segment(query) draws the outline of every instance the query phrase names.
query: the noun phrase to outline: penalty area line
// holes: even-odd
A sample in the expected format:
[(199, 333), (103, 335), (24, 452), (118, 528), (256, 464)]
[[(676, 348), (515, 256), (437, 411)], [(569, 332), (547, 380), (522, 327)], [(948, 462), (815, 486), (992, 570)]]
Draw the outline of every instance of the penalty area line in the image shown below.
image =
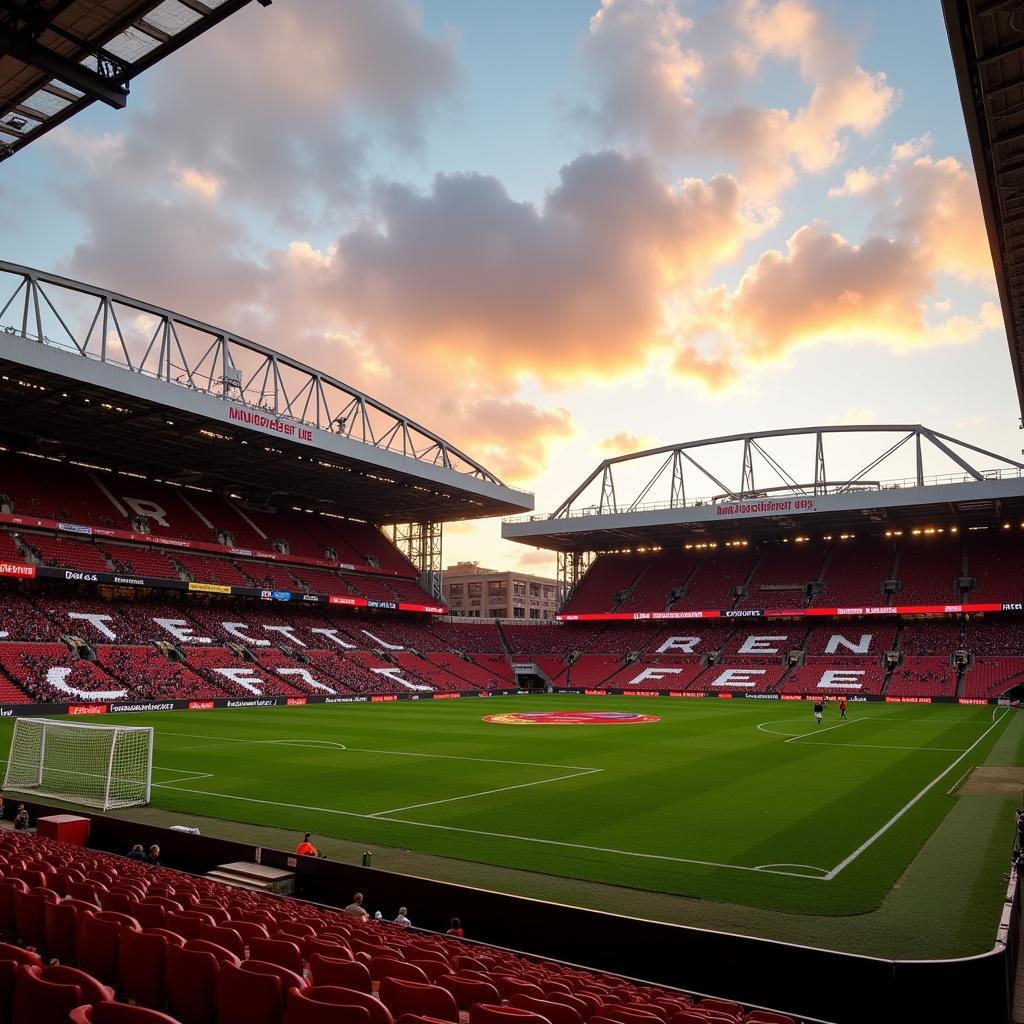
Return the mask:
[(898, 811), (870, 837), (835, 867), (824, 878), (829, 881), (833, 879), (879, 839), (976, 748), (1006, 717), (1006, 712), (993, 721), (978, 738), (940, 773)]

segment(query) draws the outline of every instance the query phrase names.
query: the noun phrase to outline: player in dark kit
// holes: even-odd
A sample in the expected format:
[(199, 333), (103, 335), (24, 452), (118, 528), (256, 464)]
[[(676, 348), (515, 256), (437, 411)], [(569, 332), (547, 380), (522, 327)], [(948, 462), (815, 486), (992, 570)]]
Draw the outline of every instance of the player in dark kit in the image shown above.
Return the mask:
[(816, 720), (819, 725), (821, 724), (824, 707), (823, 700), (817, 699), (814, 705), (814, 715)]
[(838, 701), (838, 706), (840, 714), (840, 719), (844, 721), (847, 720), (847, 702), (845, 697), (841, 696)]

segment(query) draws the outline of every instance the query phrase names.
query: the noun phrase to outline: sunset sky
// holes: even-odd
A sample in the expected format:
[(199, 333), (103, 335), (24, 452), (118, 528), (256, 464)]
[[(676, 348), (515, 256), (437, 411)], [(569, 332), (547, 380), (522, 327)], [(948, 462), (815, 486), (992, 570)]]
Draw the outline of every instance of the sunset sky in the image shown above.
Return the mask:
[[(508, 482), (535, 491), (538, 510), (552, 509), (608, 454), (742, 430), (829, 423), (918, 421), (1014, 457), (1021, 447), (1010, 365), (939, 0), (778, 0), (277, 0), (266, 10), (255, 3), (135, 82), (127, 111), (95, 107), (1, 166), (0, 249), (5, 259), (53, 270), (191, 314), (298, 356), (404, 411), (475, 456)], [(446, 563), (463, 558), (543, 572), (554, 562), (499, 540), (499, 524), (491, 521), (445, 531)]]

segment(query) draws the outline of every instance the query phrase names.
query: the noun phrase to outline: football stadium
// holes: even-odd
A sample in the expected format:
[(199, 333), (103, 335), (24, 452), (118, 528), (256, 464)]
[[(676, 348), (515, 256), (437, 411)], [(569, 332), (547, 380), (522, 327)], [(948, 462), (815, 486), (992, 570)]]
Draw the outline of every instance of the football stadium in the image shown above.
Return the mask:
[[(0, 747), (4, 768), (0, 853), (0, 1023), (63, 1024), (766, 1024), (1017, 1020), (1024, 770), (1024, 458), (924, 422), (810, 424), (674, 439), (620, 454), (578, 450), (579, 484), (551, 511), (458, 445), (390, 405), (386, 379), (374, 397), (271, 343), (88, 281), (4, 260), (0, 265)], [(194, 0), (33, 3), (0, 3), (1, 160), (95, 103), (124, 107), (131, 79), (248, 5)], [(1024, 278), (1018, 273), (1024, 25), (1018, 3), (942, 0), (1017, 389), (1024, 412)], [(483, 520), (516, 551), (549, 553), (558, 570), (559, 613), (543, 619), (539, 591), (509, 587), (505, 614), (454, 614), (442, 591), (444, 532)]]

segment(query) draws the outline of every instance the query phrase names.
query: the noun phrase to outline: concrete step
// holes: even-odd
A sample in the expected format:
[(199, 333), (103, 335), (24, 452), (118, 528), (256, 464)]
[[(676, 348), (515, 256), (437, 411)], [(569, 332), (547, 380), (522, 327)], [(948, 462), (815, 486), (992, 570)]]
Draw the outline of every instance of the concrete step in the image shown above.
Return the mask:
[(208, 877), (224, 883), (244, 888), (263, 891), (281, 895), (291, 895), (295, 889), (295, 876), (293, 872), (269, 867), (253, 862), (233, 862), (221, 865), (207, 873)]

